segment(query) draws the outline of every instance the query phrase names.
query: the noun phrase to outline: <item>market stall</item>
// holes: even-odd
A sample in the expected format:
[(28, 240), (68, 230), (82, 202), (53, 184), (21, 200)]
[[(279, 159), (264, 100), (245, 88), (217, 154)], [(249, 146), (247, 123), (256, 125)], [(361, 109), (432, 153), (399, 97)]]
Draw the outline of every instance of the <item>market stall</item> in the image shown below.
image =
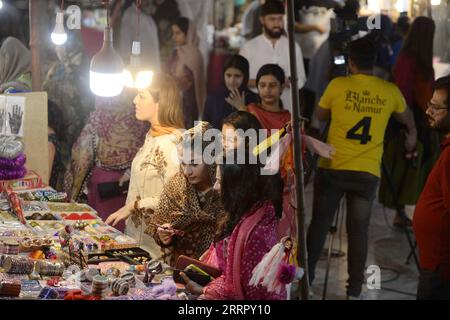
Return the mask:
[(0, 181), (0, 298), (88, 300), (113, 299), (131, 300), (148, 299), (187, 299), (187, 295), (182, 291), (183, 286), (175, 284), (172, 277), (173, 270), (159, 262), (153, 261), (147, 252), (138, 247), (135, 240), (106, 224), (98, 216), (94, 209), (85, 204), (66, 202), (66, 194), (58, 192), (44, 185), (40, 177), (35, 174), (20, 179)]

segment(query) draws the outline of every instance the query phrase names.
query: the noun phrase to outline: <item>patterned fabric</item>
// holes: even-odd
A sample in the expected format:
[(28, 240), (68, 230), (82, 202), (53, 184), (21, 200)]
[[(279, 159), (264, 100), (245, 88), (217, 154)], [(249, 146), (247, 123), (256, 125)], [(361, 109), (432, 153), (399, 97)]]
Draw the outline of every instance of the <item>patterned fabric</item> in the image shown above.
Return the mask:
[[(155, 213), (151, 216), (150, 221), (154, 224), (159, 224), (170, 223), (176, 229), (183, 230), (186, 234), (182, 237), (175, 236), (174, 241), (170, 247), (163, 247), (156, 233), (156, 228), (150, 225), (147, 229), (146, 233), (153, 236), (157, 243), (162, 246), (163, 256), (164, 260), (170, 265), (174, 266), (179, 255), (186, 255), (197, 259), (206, 251), (213, 241), (216, 233), (217, 220), (224, 216), (225, 212), (220, 200), (220, 196), (216, 191), (212, 189), (208, 191), (203, 195), (196, 191), (195, 187), (190, 184), (182, 172), (178, 172), (164, 187)], [(182, 146), (184, 142), (188, 142), (190, 147), (190, 143), (196, 139), (201, 139), (202, 147), (202, 152), (212, 142), (203, 140), (203, 135), (206, 130), (212, 129), (211, 125), (206, 122), (202, 122), (198, 125), (185, 132), (178, 142), (178, 146)], [(211, 184), (213, 186), (216, 179), (216, 164), (207, 166)]]
[(143, 249), (149, 252), (152, 258), (158, 259), (161, 255), (161, 250), (150, 235), (144, 233), (148, 222), (149, 217), (157, 207), (164, 186), (180, 170), (177, 155), (176, 143), (179, 137), (177, 130), (170, 134), (155, 136), (148, 134), (142, 147), (137, 153), (132, 163), (130, 185), (127, 197), (127, 204), (134, 203), (134, 212), (127, 221), (125, 233), (134, 238)]
[(71, 156), (71, 150), (85, 124), (90, 112), (94, 109), (94, 95), (90, 92), (88, 74), (88, 62), (85, 58), (83, 53), (84, 49), (80, 37), (75, 33), (70, 33), (69, 38), (64, 47), (57, 49), (59, 60), (51, 65), (43, 84), (43, 89), (48, 93), (48, 99), (55, 103), (62, 118), (59, 120), (64, 131), (59, 134), (59, 150), (60, 168), (52, 171), (53, 187), (58, 190), (63, 189), (64, 178), (64, 174), (69, 164)]
[[(183, 230), (185, 233), (184, 237), (174, 237), (174, 242), (170, 247), (162, 248), (164, 261), (173, 266), (174, 266), (179, 255), (186, 255), (198, 259), (208, 248), (213, 241), (216, 230), (216, 221), (225, 214), (223, 207), (220, 200), (220, 196), (216, 191), (211, 189), (204, 197), (203, 203), (194, 187), (188, 182), (183, 173), (179, 172), (165, 185), (157, 208), (154, 215), (151, 216), (150, 222), (157, 224), (171, 223), (175, 229)], [(152, 235), (160, 245), (159, 238), (156, 233), (156, 228), (153, 226), (148, 226), (146, 233)]]
[(138, 149), (142, 144), (145, 134), (148, 130), (148, 124), (135, 120), (135, 112), (131, 105), (131, 97), (124, 93), (121, 96), (113, 98), (97, 98), (96, 105), (96, 109), (90, 116), (88, 122), (82, 131), (72, 149), (72, 159), (69, 167), (66, 173), (64, 186), (71, 199), (77, 201), (79, 200), (94, 165), (109, 170), (121, 170), (129, 168), (134, 157)]
[(262, 259), (266, 253), (268, 253), (277, 242), (276, 227), (277, 223), (273, 206), (269, 201), (254, 207), (238, 224), (234, 229), (229, 238), (216, 244), (217, 254), (219, 265), (225, 265), (222, 275), (204, 288), (204, 293), (199, 299), (218, 300), (282, 300), (286, 299), (286, 291), (279, 295), (275, 293), (268, 293), (264, 287), (260, 286), (253, 287), (249, 285), (253, 270)]

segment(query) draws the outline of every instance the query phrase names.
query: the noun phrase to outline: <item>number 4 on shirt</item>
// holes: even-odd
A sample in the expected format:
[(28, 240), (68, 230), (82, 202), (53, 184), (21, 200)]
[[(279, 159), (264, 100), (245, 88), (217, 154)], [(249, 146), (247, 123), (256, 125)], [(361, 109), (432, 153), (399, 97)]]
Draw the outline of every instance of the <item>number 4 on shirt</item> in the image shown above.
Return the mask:
[[(348, 131), (346, 137), (347, 139), (356, 140), (360, 141), (360, 144), (366, 144), (370, 141), (372, 137), (369, 134), (371, 123), (371, 117), (364, 117), (364, 118)], [(361, 129), (362, 129), (362, 133), (356, 133)]]

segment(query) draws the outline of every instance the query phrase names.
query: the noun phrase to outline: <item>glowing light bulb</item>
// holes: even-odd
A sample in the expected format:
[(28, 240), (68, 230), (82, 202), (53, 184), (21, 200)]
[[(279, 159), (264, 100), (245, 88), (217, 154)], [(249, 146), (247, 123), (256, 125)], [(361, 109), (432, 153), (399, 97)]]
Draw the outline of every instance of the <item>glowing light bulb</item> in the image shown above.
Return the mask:
[(64, 25), (64, 13), (62, 12), (57, 12), (56, 21), (55, 27), (51, 35), (51, 38), (54, 44), (59, 45), (63, 45), (67, 40), (67, 33), (65, 32)]
[(0, 0), (0, 8), (1, 10), (3, 6), (3, 2)]
[(130, 64), (123, 72), (124, 85), (131, 88), (144, 89), (150, 87), (153, 77), (153, 72), (149, 70), (141, 70), (140, 61), (140, 42), (136, 41), (133, 41), (132, 48), (132, 54), (130, 58)]
[(441, 0), (431, 0), (431, 5), (436, 6), (440, 5), (441, 4)]

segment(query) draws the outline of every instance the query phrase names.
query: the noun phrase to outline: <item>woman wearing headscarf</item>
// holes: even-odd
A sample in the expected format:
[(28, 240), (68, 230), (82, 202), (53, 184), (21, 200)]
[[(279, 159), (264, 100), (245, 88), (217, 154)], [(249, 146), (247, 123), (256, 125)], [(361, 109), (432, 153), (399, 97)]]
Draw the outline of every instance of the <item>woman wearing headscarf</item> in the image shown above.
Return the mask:
[(171, 26), (173, 22), (181, 16), (177, 1), (175, 0), (156, 0), (151, 3), (151, 7), (150, 11), (156, 24), (158, 28), (158, 34), (160, 46), (160, 57), (163, 65), (165, 64), (171, 55), (173, 50), (174, 45), (171, 36)]
[(206, 97), (206, 87), (204, 65), (203, 59), (198, 47), (199, 39), (194, 25), (188, 18), (181, 17), (173, 23), (172, 28), (173, 38), (177, 47), (169, 61), (167, 67), (169, 72), (176, 80), (179, 87), (183, 94), (183, 110), (185, 127), (190, 128), (194, 126), (194, 121), (198, 120), (203, 108)]
[(255, 103), (259, 100), (258, 95), (249, 90), (247, 85), (249, 78), (249, 63), (247, 59), (240, 55), (231, 56), (224, 66), (223, 75), (224, 86), (221, 90), (209, 96), (206, 101), (203, 116), (203, 120), (208, 121), (214, 128), (221, 129), (222, 120), (233, 112), (242, 109), (248, 104)]
[(64, 130), (58, 134), (58, 150), (60, 166), (52, 171), (50, 185), (57, 190), (62, 190), (64, 181), (64, 174), (70, 160), (72, 146), (75, 142), (84, 126), (90, 113), (94, 108), (95, 101), (94, 97), (89, 88), (89, 81), (88, 76), (89, 64), (87, 58), (84, 53), (84, 48), (82, 44), (81, 36), (75, 29), (68, 34), (68, 40), (64, 46), (55, 46), (58, 60), (51, 65), (43, 84), (43, 88), (47, 93), (49, 99), (54, 103), (54, 107), (59, 108), (58, 112), (60, 118), (51, 120), (57, 121)]
[(152, 237), (144, 233), (146, 226), (147, 218), (153, 214), (157, 207), (164, 186), (179, 170), (177, 155), (176, 142), (180, 135), (183, 125), (182, 103), (178, 88), (173, 78), (165, 74), (156, 74), (149, 89), (140, 90), (134, 101), (136, 108), (136, 119), (151, 123), (151, 128), (146, 137), (145, 142), (132, 161), (130, 184), (126, 204), (121, 208), (109, 216), (105, 222), (114, 226), (121, 220), (127, 220), (125, 233), (135, 239), (140, 247), (149, 252), (152, 258), (157, 259), (161, 257), (161, 250)]
[[(165, 185), (155, 214), (151, 217), (150, 222), (162, 226), (158, 228), (154, 225), (149, 225), (146, 233), (152, 235), (161, 248), (165, 262), (175, 267), (178, 256), (185, 255), (197, 259), (206, 251), (214, 239), (217, 221), (223, 217), (225, 213), (221, 203), (219, 193), (213, 189), (216, 178), (216, 166), (215, 161), (211, 164), (202, 157), (204, 151), (212, 142), (205, 138), (205, 132), (213, 128), (206, 122), (201, 122), (196, 126), (185, 132), (179, 142), (178, 147), (181, 166), (181, 170)], [(184, 231), (184, 236), (174, 235), (174, 229)], [(212, 161), (215, 155), (211, 153)], [(196, 146), (200, 147), (197, 151)]]
[[(99, 184), (119, 181), (130, 166), (137, 152), (143, 143), (148, 129), (148, 125), (135, 119), (135, 112), (132, 107), (132, 97), (129, 92), (124, 91), (119, 97), (107, 98), (96, 97), (96, 107), (89, 117), (87, 123), (73, 146), (71, 160), (65, 176), (64, 187), (71, 200), (79, 202), (86, 202), (98, 211), (100, 217), (106, 219), (110, 213), (116, 211), (124, 205), (127, 195), (116, 195), (102, 199), (98, 189)], [(124, 231), (124, 224), (118, 227)]]
[(31, 53), (17, 38), (9, 37), (5, 39), (0, 48), (0, 94), (31, 91)]

